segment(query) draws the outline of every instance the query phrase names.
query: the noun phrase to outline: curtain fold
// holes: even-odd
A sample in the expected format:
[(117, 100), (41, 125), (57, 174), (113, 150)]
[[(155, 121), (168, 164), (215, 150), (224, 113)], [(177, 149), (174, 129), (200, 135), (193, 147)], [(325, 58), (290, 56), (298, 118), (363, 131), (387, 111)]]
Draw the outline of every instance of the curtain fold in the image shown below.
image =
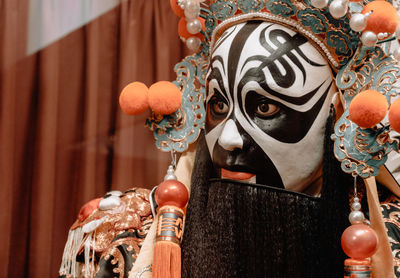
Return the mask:
[(170, 154), (163, 153), (156, 149), (152, 133), (144, 126), (146, 115), (131, 117), (125, 115), (119, 110), (118, 97), (123, 87), (133, 81), (141, 81), (148, 85), (160, 80), (175, 80), (173, 66), (185, 56), (184, 45), (178, 40), (177, 29), (178, 18), (173, 14), (169, 6), (169, 0), (121, 0), (117, 7), (38, 52), (28, 56), (26, 52), (28, 26), (29, 0), (0, 0), (0, 204), (1, 250), (0, 255), (0, 277), (56, 277), (69, 227), (83, 204), (112, 190), (125, 190), (133, 186), (151, 188), (162, 180), (170, 159)]

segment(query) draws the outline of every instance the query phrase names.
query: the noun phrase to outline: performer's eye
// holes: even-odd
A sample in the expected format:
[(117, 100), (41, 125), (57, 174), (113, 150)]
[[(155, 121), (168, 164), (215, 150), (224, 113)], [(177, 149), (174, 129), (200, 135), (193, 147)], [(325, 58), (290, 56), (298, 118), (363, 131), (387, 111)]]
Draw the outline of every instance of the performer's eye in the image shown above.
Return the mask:
[(280, 108), (274, 104), (262, 102), (263, 103), (258, 104), (258, 105), (255, 112), (258, 117), (261, 118), (266, 118), (271, 116), (279, 112)]
[(228, 105), (221, 99), (215, 96), (211, 98), (211, 99), (209, 102), (209, 107), (211, 108), (211, 112), (216, 116), (224, 116), (228, 113), (229, 109)]

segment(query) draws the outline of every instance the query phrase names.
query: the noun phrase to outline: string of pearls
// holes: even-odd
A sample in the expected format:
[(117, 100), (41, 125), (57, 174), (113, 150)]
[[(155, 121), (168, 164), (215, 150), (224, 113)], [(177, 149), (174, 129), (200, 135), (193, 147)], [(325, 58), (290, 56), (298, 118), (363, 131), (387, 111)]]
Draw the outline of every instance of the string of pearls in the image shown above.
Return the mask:
[[(202, 29), (202, 24), (199, 19), (200, 11), (200, 3), (206, 0), (178, 0), (178, 3), (184, 11), (185, 18), (187, 23), (186, 26), (188, 32), (194, 35), (199, 33)], [(193, 51), (198, 50), (201, 44), (201, 39), (196, 36), (191, 36), (186, 40), (186, 44), (189, 49)]]

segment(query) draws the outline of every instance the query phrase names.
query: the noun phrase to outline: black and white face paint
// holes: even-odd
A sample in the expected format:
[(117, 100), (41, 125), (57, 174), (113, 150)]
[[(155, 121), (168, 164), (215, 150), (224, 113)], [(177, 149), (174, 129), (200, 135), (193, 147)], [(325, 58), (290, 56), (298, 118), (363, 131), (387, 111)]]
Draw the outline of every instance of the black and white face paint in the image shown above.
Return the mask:
[(318, 179), (322, 163), (325, 122), (328, 116), (330, 103), (335, 90), (332, 74), (329, 65), (320, 53), (309, 43), (305, 37), (281, 25), (260, 21), (251, 21), (229, 27), (216, 43), (211, 58), (209, 71), (207, 77), (207, 103), (206, 140), (214, 164), (217, 170), (222, 170), (222, 177), (241, 179), (300, 192), (307, 191), (307, 187)]

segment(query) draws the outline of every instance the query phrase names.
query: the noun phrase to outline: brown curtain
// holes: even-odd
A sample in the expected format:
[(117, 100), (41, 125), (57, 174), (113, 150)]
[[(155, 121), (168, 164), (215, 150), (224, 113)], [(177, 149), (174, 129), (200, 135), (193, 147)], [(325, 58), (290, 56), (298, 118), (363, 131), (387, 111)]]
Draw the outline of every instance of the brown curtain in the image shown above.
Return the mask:
[(171, 156), (156, 149), (152, 134), (144, 125), (146, 116), (129, 117), (122, 114), (118, 105), (119, 92), (127, 83), (138, 80), (150, 85), (159, 80), (175, 80), (173, 65), (183, 58), (184, 46), (179, 40), (177, 34), (177, 17), (172, 13), (167, 0), (121, 0), (119, 6), (33, 55), (26, 55), (29, 0), (0, 0), (0, 212), (0, 277), (56, 277), (69, 227), (73, 223), (80, 208), (84, 203), (111, 190), (124, 190), (134, 186), (151, 188), (161, 181)]

